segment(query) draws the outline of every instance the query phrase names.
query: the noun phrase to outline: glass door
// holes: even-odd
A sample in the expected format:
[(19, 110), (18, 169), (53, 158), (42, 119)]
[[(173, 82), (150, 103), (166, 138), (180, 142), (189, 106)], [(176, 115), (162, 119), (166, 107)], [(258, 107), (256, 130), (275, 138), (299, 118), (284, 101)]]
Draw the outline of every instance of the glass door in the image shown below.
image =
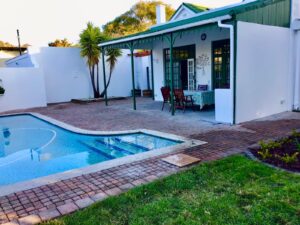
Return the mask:
[(188, 64), (187, 68), (188, 72), (188, 90), (195, 90), (195, 63), (194, 59), (188, 59)]
[[(173, 68), (174, 84), (174, 88), (190, 89), (189, 88), (189, 78), (188, 60), (191, 59), (195, 60), (195, 45), (187, 45), (189, 46), (185, 46), (177, 47), (173, 48)], [(164, 53), (165, 81), (165, 86), (170, 86), (170, 79), (171, 81), (170, 72), (171, 71), (170, 64), (170, 50), (168, 49), (164, 49)], [(190, 70), (194, 70), (190, 72), (192, 73), (195, 72), (194, 66), (191, 65)], [(191, 64), (193, 63), (194, 65), (194, 62), (190, 62)], [(192, 81), (192, 77), (191, 75), (191, 79)]]

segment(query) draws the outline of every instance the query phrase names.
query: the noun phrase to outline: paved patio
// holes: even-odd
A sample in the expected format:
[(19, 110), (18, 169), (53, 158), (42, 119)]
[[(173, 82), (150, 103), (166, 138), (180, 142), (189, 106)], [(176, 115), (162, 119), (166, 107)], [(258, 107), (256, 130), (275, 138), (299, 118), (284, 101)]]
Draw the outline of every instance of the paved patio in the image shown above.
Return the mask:
[[(159, 103), (146, 99), (138, 99), (138, 111), (131, 110), (131, 100), (116, 101), (110, 102), (110, 107), (104, 107), (104, 103), (95, 103), (84, 105), (73, 104), (69, 103), (50, 106), (46, 108), (27, 110), (40, 113), (85, 129), (98, 130), (122, 130), (144, 128), (162, 131), (190, 137), (208, 142), (208, 144), (180, 151), (199, 158), (203, 161), (214, 160), (230, 155), (243, 152), (248, 146), (257, 142), (262, 139), (284, 136), (294, 128), (300, 128), (300, 113), (285, 113), (257, 121), (247, 123), (237, 126), (232, 126), (203, 121), (199, 112), (179, 112), (172, 118), (167, 111), (161, 112)], [(131, 188), (180, 171), (180, 169), (161, 160), (162, 155), (158, 157), (136, 162), (65, 180), (55, 183), (1, 197), (0, 198), (0, 223), (13, 222), (17, 224), (32, 224), (64, 215), (85, 207), (108, 196), (116, 195)]]
[(230, 129), (237, 129), (240, 127), (235, 127), (214, 122), (214, 111), (211, 109), (200, 111), (193, 111), (189, 109), (184, 112), (180, 110), (176, 111), (175, 116), (171, 116), (168, 106), (165, 106), (164, 112), (160, 110), (163, 103), (154, 101), (149, 98), (137, 98), (137, 110), (134, 112), (132, 105), (132, 98), (123, 100), (118, 100), (110, 101), (107, 108), (103, 102), (84, 104), (77, 104), (71, 103), (50, 105), (46, 108), (39, 108), (21, 111), (37, 112), (84, 129), (108, 131), (118, 131), (143, 128), (144, 129), (156, 130), (164, 132), (171, 133), (187, 137), (196, 133), (206, 132), (210, 130)]

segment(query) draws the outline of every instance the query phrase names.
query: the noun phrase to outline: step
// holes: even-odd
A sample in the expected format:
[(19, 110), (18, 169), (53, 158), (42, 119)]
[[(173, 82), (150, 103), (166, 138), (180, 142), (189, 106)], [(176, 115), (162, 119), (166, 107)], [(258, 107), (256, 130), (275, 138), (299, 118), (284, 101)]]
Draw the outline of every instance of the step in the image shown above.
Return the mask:
[(118, 157), (115, 157), (109, 153), (111, 151), (106, 151), (102, 149), (101, 149), (97, 146), (95, 146), (94, 142), (89, 142), (89, 143), (82, 141), (78, 141), (80, 144), (88, 148), (88, 149), (103, 155), (107, 158), (110, 159), (114, 159)]
[(122, 153), (126, 155), (131, 155), (135, 153), (128, 150), (117, 146), (108, 142), (104, 139), (96, 139), (96, 142), (99, 144), (101, 144), (108, 148)]
[(149, 151), (150, 149), (146, 147), (133, 143), (126, 141), (123, 140), (119, 138), (114, 138), (112, 139), (118, 143), (120, 143), (128, 146), (133, 147), (137, 149), (142, 150), (142, 152)]

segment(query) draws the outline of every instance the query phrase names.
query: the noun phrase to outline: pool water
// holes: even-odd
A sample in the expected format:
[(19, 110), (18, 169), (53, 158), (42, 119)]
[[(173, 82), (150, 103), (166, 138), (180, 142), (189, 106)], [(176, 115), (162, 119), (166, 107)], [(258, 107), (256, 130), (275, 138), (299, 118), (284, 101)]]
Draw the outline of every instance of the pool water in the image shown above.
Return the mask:
[(175, 145), (181, 142), (179, 142), (143, 133), (139, 133), (107, 136), (103, 135), (85, 135), (72, 132), (47, 122), (31, 115), (17, 115), (15, 116), (4, 116), (0, 117), (0, 185), (5, 185), (28, 180), (91, 165), (113, 159)]

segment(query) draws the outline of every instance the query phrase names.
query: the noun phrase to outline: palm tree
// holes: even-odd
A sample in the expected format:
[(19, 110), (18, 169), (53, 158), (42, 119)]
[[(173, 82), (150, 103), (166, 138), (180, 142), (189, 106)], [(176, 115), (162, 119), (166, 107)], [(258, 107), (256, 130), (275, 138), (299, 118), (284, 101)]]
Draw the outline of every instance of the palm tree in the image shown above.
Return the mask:
[(106, 61), (109, 65), (109, 76), (107, 84), (105, 86), (104, 90), (101, 94), (101, 96), (104, 96), (105, 92), (107, 89), (110, 83), (111, 79), (112, 73), (116, 65), (118, 57), (120, 57), (122, 55), (122, 51), (119, 49), (108, 49), (106, 50), (106, 54), (107, 58)]
[(99, 44), (103, 41), (107, 39), (103, 33), (101, 32), (99, 27), (96, 27), (90, 22), (87, 23), (87, 28), (81, 32), (80, 36), (80, 40), (79, 42), (81, 49), (81, 56), (87, 58), (87, 62), (89, 69), (91, 81), (93, 89), (94, 97), (99, 99), (100, 95), (99, 84), (99, 65), (98, 67), (101, 50), (99, 46)]

